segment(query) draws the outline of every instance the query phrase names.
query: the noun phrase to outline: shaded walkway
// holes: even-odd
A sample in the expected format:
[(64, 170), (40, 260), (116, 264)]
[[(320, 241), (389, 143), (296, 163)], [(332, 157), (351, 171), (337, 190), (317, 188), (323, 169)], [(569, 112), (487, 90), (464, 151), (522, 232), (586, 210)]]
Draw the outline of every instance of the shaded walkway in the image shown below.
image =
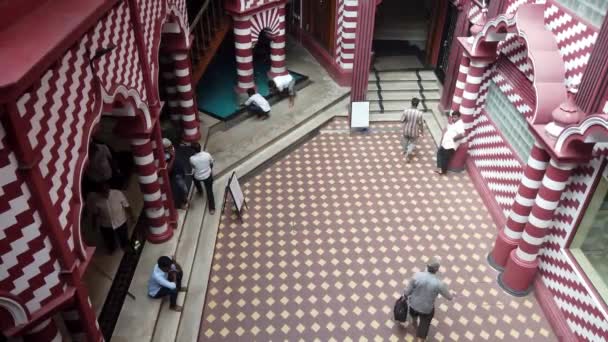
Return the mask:
[(485, 258), (497, 231), (466, 173), (440, 178), (433, 173), (435, 147), (428, 133), (419, 147), (418, 155), (411, 164), (404, 163), (399, 142), (399, 124), (376, 124), (369, 135), (350, 135), (341, 131), (346, 121), (337, 119), (315, 137), (243, 184), (249, 208), (241, 225), (234, 216), (222, 218), (217, 241), (199, 340), (323, 340), (358, 340), (362, 336), (372, 340), (412, 340), (412, 331), (395, 325), (392, 320), (392, 306), (410, 276), (424, 265), (430, 257), (437, 257), (442, 265), (441, 276), (459, 296), (452, 303), (438, 298), (431, 334), (432, 340), (497, 341), (551, 341), (556, 339), (533, 296), (517, 299), (504, 294), (495, 282), (496, 273), (487, 265)]

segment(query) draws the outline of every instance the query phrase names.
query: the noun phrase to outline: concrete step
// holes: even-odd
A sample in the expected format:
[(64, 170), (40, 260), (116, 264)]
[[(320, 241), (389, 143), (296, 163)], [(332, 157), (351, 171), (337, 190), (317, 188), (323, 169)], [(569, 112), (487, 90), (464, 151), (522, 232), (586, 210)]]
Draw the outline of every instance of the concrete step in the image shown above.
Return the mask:
[[(378, 71), (380, 81), (399, 81), (418, 80), (415, 70), (396, 70), (394, 71)], [(429, 70), (420, 70), (419, 73), (422, 80), (429, 81), (436, 81), (437, 79), (433, 71)], [(376, 77), (372, 71), (370, 74), (370, 79), (376, 79)]]
[[(415, 90), (386, 91), (382, 90), (381, 92), (383, 101), (408, 101), (415, 97), (416, 97), (422, 100), (422, 92)], [(441, 99), (439, 93), (435, 91), (436, 92), (424, 92), (424, 95), (427, 101), (437, 100)], [(378, 91), (369, 91), (368, 89), (367, 98), (370, 101), (379, 101)]]
[[(399, 81), (389, 81), (381, 80), (381, 86), (382, 90), (410, 90), (419, 89), (419, 86), (417, 80)], [(439, 84), (435, 81), (422, 81), (421, 83), (422, 87), (426, 90), (430, 90), (435, 91), (440, 89)], [(377, 90), (378, 88), (375, 80), (370, 80), (368, 86), (368, 90)]]
[[(383, 101), (384, 111), (385, 113), (393, 111), (402, 112), (406, 108), (408, 108), (412, 105), (409, 99), (393, 101)], [(438, 106), (439, 102), (439, 99), (433, 99), (425, 101), (425, 103), (428, 109), (431, 110), (437, 111)], [(370, 113), (375, 112), (380, 112), (379, 101), (370, 101)], [(419, 105), (419, 108), (422, 109), (422, 105)]]

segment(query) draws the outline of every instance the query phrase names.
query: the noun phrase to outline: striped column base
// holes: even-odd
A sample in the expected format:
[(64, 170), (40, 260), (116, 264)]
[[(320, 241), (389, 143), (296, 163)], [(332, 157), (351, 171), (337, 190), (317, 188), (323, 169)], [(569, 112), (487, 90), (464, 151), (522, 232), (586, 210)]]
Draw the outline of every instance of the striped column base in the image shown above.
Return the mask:
[(455, 152), (450, 161), (448, 165), (448, 170), (454, 172), (461, 172), (465, 170), (465, 168), (468, 152), (468, 143), (462, 143)]
[(499, 275), (498, 282), (502, 289), (510, 294), (519, 297), (528, 295), (533, 290), (533, 281), (537, 271), (539, 262), (537, 258), (530, 262), (521, 260), (516, 254), (517, 249), (511, 250), (504, 272)]
[(493, 249), (488, 256), (488, 261), (493, 268), (500, 271), (504, 270), (511, 252), (516, 249), (520, 240), (514, 240), (510, 238), (505, 234), (504, 229), (501, 229), (499, 232)]

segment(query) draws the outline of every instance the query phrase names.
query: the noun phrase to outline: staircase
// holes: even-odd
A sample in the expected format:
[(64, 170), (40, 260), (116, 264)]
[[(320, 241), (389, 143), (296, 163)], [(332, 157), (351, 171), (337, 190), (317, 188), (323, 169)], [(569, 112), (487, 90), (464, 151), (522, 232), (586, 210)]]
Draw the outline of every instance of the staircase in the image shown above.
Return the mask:
[(190, 55), (192, 63), (193, 83), (197, 84), (217, 51), (230, 27), (230, 22), (229, 17), (225, 14), (223, 6), (224, 0), (206, 0), (200, 7), (196, 6), (190, 6), (190, 2), (194, 2), (194, 0), (189, 0), (188, 12), (197, 10), (197, 13), (189, 13), (189, 17), (192, 18), (190, 26), (190, 33), (192, 37), (192, 42), (190, 50)]
[(440, 99), (440, 85), (433, 71), (426, 69), (377, 70), (374, 66), (369, 76), (367, 98), (370, 103), (370, 120), (377, 121), (392, 121), (399, 120), (404, 109), (411, 107), (411, 100), (414, 96), (420, 99), (419, 109), (430, 114), (425, 116), (425, 120), (433, 136), (438, 140), (436, 135), (441, 136), (441, 131), (447, 124), (447, 117), (439, 111), (438, 107)]

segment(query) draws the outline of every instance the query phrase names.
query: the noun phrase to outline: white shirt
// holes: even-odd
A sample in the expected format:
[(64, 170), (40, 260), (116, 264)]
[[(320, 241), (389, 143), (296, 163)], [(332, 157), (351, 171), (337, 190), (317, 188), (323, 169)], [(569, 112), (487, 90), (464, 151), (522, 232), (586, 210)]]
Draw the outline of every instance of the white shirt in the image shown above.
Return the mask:
[(194, 179), (199, 180), (204, 180), (208, 178), (211, 174), (211, 167), (214, 161), (214, 160), (210, 154), (204, 151), (202, 151), (190, 157), (190, 163), (193, 169), (193, 175)]
[(245, 105), (249, 105), (252, 103), (256, 104), (259, 107), (265, 112), (269, 112), (271, 109), (269, 102), (261, 95), (257, 93), (253, 95), (245, 102)]
[(464, 135), (465, 133), (464, 123), (459, 118), (454, 124), (449, 124), (444, 135), (442, 139), (441, 146), (445, 149), (457, 149), (459, 144), (455, 141), (455, 137), (459, 135)]
[(108, 198), (103, 197), (101, 194), (95, 193), (91, 193), (87, 200), (87, 206), (92, 216), (97, 218), (100, 226), (116, 229), (127, 222), (127, 218), (125, 208), (129, 208), (129, 203), (126, 197), (120, 190), (110, 189)]
[[(176, 289), (176, 283), (168, 281), (168, 273), (164, 272), (159, 268), (158, 264), (156, 264), (150, 277), (148, 284), (148, 292), (149, 296), (155, 296), (162, 287), (168, 288), (172, 290)], [(172, 264), (172, 270), (175, 270), (175, 268)]]
[(289, 75), (291, 74), (285, 74), (287, 75), (276, 76), (273, 80), (276, 86), (279, 91), (282, 91), (287, 88), (289, 84), (293, 81), (293, 76)]

